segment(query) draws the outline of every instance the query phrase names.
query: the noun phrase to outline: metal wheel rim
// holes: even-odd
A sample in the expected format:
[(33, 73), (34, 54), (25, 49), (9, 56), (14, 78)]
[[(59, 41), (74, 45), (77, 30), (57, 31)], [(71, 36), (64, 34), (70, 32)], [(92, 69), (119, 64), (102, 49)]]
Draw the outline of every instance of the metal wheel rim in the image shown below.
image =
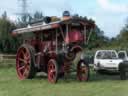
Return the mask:
[(57, 75), (55, 63), (52, 59), (48, 64), (48, 81), (52, 83), (55, 83), (56, 81), (56, 75)]
[(19, 79), (22, 80), (27, 78), (29, 74), (30, 69), (30, 65), (31, 61), (30, 53), (27, 48), (26, 48), (23, 47), (19, 49), (17, 53), (16, 62), (16, 68)]
[(78, 71), (77, 75), (79, 80), (82, 81), (86, 81), (88, 78), (88, 69), (86, 65), (82, 66), (81, 66), (83, 62), (81, 62), (78, 67)]

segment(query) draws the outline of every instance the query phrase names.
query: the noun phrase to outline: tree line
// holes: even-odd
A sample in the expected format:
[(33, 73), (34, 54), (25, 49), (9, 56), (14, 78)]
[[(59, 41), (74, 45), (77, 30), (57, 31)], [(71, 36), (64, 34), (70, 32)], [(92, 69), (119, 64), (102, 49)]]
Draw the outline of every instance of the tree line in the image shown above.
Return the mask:
[(21, 16), (21, 18), (18, 18), (16, 22), (15, 20), (15, 22), (10, 20), (9, 17), (8, 17), (6, 12), (4, 12), (0, 17), (0, 53), (16, 53), (16, 52), (18, 48), (21, 44), (22, 42), (22, 38), (18, 37), (20, 36), (14, 37), (12, 36), (11, 33), (14, 29), (18, 28), (22, 28), (27, 26), (27, 24), (33, 20), (37, 20), (38, 19), (43, 18), (43, 14), (40, 12), (35, 12), (34, 15), (31, 15), (29, 14)]

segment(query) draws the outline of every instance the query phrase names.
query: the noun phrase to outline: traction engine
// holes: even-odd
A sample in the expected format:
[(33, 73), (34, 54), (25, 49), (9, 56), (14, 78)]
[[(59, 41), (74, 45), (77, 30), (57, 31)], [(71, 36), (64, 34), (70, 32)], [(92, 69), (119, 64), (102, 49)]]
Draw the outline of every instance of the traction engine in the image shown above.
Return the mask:
[(77, 79), (81, 81), (87, 81), (89, 77), (89, 67), (85, 60), (84, 59), (84, 53), (83, 49), (85, 44), (86, 44), (86, 32), (92, 28), (94, 28), (94, 24), (92, 24), (84, 20), (84, 19), (72, 17), (66, 14), (63, 18), (58, 20), (54, 22), (50, 22), (51, 18), (46, 18), (44, 19), (48, 22), (46, 24), (42, 23), (37, 23), (31, 24), (27, 27), (14, 30), (12, 33), (13, 37), (18, 35), (22, 37), (23, 37), (23, 44), (19, 47), (17, 51), (16, 62), (16, 69), (18, 77), (21, 80), (34, 78), (37, 72), (43, 72), (47, 73), (48, 81), (52, 83), (56, 83), (59, 78), (63, 77), (67, 77), (70, 72), (71, 68), (71, 67), (74, 63), (76, 68)]

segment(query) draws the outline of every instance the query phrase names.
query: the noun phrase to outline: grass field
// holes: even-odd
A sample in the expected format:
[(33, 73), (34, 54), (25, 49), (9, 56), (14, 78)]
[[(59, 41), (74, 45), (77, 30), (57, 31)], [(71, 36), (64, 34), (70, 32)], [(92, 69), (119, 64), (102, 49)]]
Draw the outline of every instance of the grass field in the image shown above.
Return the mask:
[(71, 78), (65, 81), (66, 80), (59, 80), (57, 84), (49, 84), (46, 77), (42, 78), (38, 76), (35, 79), (31, 80), (26, 80), (22, 81), (18, 80), (16, 75), (15, 68), (13, 67), (6, 68), (4, 67), (5, 68), (0, 68), (0, 96), (128, 96), (128, 81), (123, 81), (119, 80), (119, 76), (109, 76), (103, 75), (103, 76), (96, 74), (93, 72), (91, 72), (90, 82), (80, 82), (76, 80)]

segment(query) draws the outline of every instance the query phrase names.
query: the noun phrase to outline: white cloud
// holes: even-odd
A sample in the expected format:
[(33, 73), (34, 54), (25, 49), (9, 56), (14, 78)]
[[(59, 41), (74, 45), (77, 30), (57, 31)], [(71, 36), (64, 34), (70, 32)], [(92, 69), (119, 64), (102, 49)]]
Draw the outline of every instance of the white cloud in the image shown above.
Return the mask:
[(17, 20), (17, 16), (15, 15), (10, 15), (9, 18), (10, 20), (15, 21)]
[[(97, 0), (100, 6), (104, 9), (109, 11), (118, 12), (128, 12), (128, 6), (124, 4), (113, 4), (109, 1), (111, 0)], [(118, 2), (118, 1), (117, 0), (117, 2)]]

